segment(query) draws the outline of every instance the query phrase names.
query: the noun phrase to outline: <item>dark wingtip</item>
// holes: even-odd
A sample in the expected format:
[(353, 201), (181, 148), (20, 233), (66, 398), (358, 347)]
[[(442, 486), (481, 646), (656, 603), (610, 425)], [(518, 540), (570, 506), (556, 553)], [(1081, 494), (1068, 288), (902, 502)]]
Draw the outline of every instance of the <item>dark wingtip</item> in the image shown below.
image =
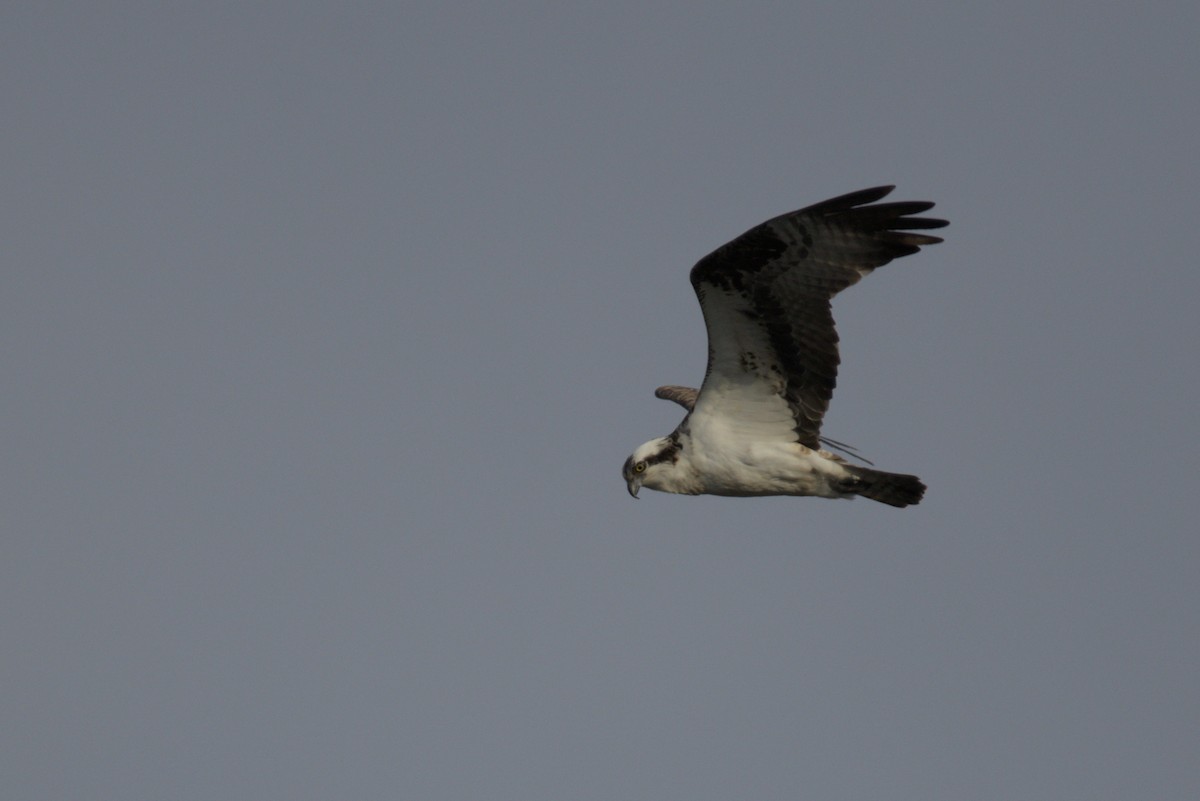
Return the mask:
[(875, 202), (885, 197), (895, 189), (895, 185), (882, 185), (837, 196), (807, 207), (801, 210), (802, 212), (819, 214), (846, 210)]
[[(854, 220), (854, 224), (861, 228), (884, 232), (890, 244), (898, 248), (896, 255), (906, 255), (917, 252), (921, 246), (937, 244), (944, 240), (940, 237), (912, 232), (920, 230), (940, 229), (949, 225), (949, 221), (939, 218), (913, 216), (929, 210), (936, 205), (931, 201), (898, 201), (830, 210), (823, 212), (829, 215), (843, 214)], [(875, 190), (863, 190), (868, 193)], [(854, 197), (854, 193), (845, 197)]]

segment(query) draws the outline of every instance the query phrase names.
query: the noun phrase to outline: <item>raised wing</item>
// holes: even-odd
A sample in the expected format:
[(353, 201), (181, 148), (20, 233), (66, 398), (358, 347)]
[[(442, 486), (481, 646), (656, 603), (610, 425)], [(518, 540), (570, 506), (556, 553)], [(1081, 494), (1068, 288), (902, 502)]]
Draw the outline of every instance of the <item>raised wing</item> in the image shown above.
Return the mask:
[(657, 398), (669, 400), (679, 404), (689, 412), (693, 410), (699, 391), (694, 388), (672, 385), (658, 387), (655, 391), (655, 395)]
[(895, 187), (883, 186), (843, 195), (773, 219), (755, 227), (699, 261), (689, 275), (701, 305), (708, 333), (709, 357), (705, 380), (692, 410), (691, 424), (718, 424), (743, 438), (760, 439), (791, 437), (807, 447), (819, 448), (820, 426), (835, 387), (839, 357), (830, 301), (834, 295), (892, 259), (918, 252), (921, 246), (943, 241), (938, 237), (912, 231), (947, 226), (944, 220), (912, 216), (935, 205), (925, 201), (876, 203)]

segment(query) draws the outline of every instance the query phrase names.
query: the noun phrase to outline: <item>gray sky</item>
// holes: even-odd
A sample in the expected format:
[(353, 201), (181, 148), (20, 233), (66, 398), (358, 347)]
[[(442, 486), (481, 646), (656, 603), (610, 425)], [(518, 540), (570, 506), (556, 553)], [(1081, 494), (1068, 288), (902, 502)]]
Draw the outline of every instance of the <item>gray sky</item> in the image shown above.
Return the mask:
[[(1039, 2), (943, 3), (409, 4), (18, 4), (0, 14), (2, 335), (5, 380), (0, 557), (0, 770), (8, 799), (752, 799), (1179, 799), (1200, 796), (1200, 548), (1196, 508), (1200, 74), (1196, 3), (1081, 5)], [(674, 428), (681, 410), (651, 397), (654, 386), (702, 379), (705, 335), (686, 270), (711, 249), (769, 216), (876, 183), (898, 183), (897, 199), (930, 199), (951, 222), (944, 244), (886, 267), (835, 301), (845, 362), (825, 433), (855, 444), (882, 469), (920, 474), (931, 487), (922, 505), (902, 511), (865, 501), (627, 496), (618, 469), (635, 445)]]

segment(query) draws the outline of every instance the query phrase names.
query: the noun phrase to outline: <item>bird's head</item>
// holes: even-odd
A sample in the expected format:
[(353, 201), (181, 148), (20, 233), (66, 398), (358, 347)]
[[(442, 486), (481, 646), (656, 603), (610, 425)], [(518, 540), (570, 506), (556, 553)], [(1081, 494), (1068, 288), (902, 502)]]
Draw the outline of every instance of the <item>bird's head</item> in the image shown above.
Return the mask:
[(646, 486), (652, 489), (665, 490), (668, 476), (678, 460), (679, 442), (671, 437), (661, 437), (645, 443), (637, 448), (624, 463), (622, 474), (626, 482), (629, 493), (636, 499), (641, 486)]

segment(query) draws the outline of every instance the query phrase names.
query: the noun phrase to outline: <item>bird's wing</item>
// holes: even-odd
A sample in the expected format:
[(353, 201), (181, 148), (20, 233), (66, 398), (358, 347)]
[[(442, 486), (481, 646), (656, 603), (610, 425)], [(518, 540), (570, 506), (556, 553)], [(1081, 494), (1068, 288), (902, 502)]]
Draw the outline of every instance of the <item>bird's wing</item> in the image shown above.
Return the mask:
[(657, 398), (669, 400), (678, 404), (690, 412), (694, 407), (699, 391), (694, 388), (671, 385), (658, 387), (655, 391), (655, 395)]
[[(689, 412), (693, 410), (699, 390), (694, 388), (674, 385), (669, 385), (656, 388), (655, 393), (656, 398), (670, 400), (677, 403)], [(819, 441), (825, 448), (842, 453), (849, 457), (873, 466), (871, 461), (862, 456), (854, 446), (825, 436), (820, 436)]]
[(708, 332), (709, 358), (705, 379), (691, 414), (691, 424), (718, 424), (727, 432), (750, 439), (787, 438), (817, 449), (821, 423), (834, 389), (839, 359), (836, 333), (830, 307), (831, 298), (878, 267), (942, 239), (913, 231), (946, 226), (945, 220), (913, 216), (934, 206), (924, 201), (874, 203), (893, 191), (890, 185), (847, 194), (772, 219), (753, 228), (700, 260), (689, 274), (701, 306)]

